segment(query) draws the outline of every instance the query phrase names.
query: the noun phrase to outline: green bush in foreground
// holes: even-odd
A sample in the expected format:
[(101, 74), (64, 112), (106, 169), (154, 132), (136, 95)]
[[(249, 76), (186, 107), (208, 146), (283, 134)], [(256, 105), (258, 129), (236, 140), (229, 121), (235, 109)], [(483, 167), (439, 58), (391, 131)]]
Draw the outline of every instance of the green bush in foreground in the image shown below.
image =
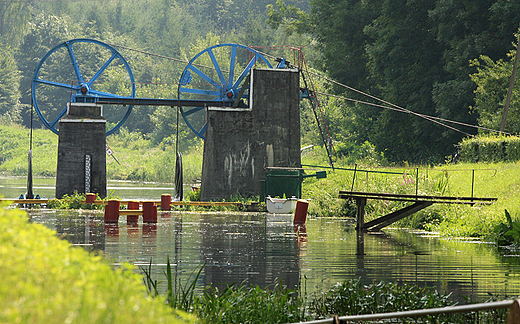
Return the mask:
[(10, 210), (0, 207), (0, 265), (2, 281), (0, 288), (0, 323), (184, 323), (193, 322), (194, 318), (167, 307), (162, 299), (153, 299), (146, 296), (146, 290), (139, 276), (132, 271), (133, 267), (128, 264), (114, 270), (101, 256), (95, 256), (79, 248), (74, 248), (66, 241), (58, 239), (53, 231), (41, 225), (28, 223), (26, 214), (18, 210)]

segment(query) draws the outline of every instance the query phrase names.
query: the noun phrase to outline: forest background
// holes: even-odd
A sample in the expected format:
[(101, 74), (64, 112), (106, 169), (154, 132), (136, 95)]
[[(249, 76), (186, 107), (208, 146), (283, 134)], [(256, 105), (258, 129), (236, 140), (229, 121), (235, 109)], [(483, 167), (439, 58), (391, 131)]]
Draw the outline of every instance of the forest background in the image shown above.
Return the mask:
[[(68, 39), (85, 37), (168, 57), (162, 58), (127, 49), (120, 50), (131, 66), (138, 85), (138, 97), (177, 98), (177, 85), (185, 63), (203, 49), (219, 43), (237, 43), (252, 46), (276, 56), (288, 55), (284, 45), (301, 46), (308, 65), (324, 78), (316, 81), (319, 91), (335, 95), (322, 97), (324, 116), (339, 156), (370, 155), (381, 161), (400, 164), (440, 163), (455, 152), (454, 146), (465, 137), (499, 127), (516, 50), (516, 38), (520, 24), (520, 2), (507, 0), (309, 0), (242, 0), (102, 0), (55, 0), (0, 1), (0, 125), (19, 125), (29, 128), (31, 120), (31, 81), (36, 64), (51, 48)], [(148, 107), (136, 108), (115, 138), (129, 146), (138, 146), (163, 151), (175, 146), (176, 113), (172, 107)], [(302, 104), (302, 145), (322, 145), (310, 108)], [(520, 130), (520, 90), (515, 87), (505, 131), (516, 135)], [(182, 122), (179, 146), (182, 152), (201, 152), (202, 142)], [(382, 108), (364, 92), (415, 113), (413, 114)], [(3, 146), (0, 164), (12, 158)], [(132, 180), (156, 180), (140, 174), (127, 177)], [(35, 118), (34, 127), (41, 128), (41, 123)], [(436, 119), (420, 117), (416, 114), (431, 116)], [(356, 99), (376, 105), (363, 104)]]

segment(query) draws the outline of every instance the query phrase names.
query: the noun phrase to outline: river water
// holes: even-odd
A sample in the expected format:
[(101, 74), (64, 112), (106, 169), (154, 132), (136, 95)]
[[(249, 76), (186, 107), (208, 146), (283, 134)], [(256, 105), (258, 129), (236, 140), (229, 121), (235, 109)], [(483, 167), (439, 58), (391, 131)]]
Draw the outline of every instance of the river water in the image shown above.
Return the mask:
[[(181, 281), (186, 281), (204, 263), (203, 269), (197, 283), (198, 289), (210, 285), (222, 288), (229, 284), (250, 284), (268, 287), (280, 282), (293, 289), (302, 284), (308, 294), (327, 290), (336, 283), (349, 279), (361, 279), (365, 284), (386, 281), (412, 283), (450, 293), (463, 303), (466, 297), (476, 301), (484, 301), (491, 294), (499, 297), (520, 295), (520, 256), (518, 251), (500, 252), (492, 245), (477, 241), (445, 239), (426, 233), (412, 233), (402, 230), (390, 230), (377, 234), (364, 234), (364, 253), (358, 253), (353, 220), (333, 218), (308, 218), (305, 228), (294, 229), (291, 216), (259, 213), (159, 212), (158, 223), (153, 225), (147, 224), (128, 225), (122, 215), (117, 225), (104, 225), (102, 212), (34, 209), (27, 212), (31, 221), (51, 228), (74, 244), (88, 250), (104, 251), (104, 255), (115, 265), (125, 261), (145, 268), (151, 261), (154, 278), (165, 283), (164, 271), (167, 258), (171, 261), (175, 273)], [(157, 199), (169, 187), (162, 184), (109, 184), (121, 198), (140, 198)], [(144, 193), (138, 193), (143, 185), (153, 191), (154, 197), (143, 197)], [(3, 195), (5, 183), (0, 182), (0, 189)]]

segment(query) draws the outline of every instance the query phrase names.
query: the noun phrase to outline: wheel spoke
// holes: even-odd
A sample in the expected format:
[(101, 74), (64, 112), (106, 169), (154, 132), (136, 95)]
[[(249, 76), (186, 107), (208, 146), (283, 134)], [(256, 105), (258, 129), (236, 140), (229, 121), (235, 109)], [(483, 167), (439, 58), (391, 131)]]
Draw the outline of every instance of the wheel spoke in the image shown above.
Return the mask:
[(231, 49), (230, 66), (228, 82), (227, 84), (230, 85), (233, 83), (234, 76), (234, 72), (236, 59), (236, 45), (233, 45)]
[(55, 128), (56, 123), (58, 122), (61, 117), (63, 117), (63, 115), (67, 112), (67, 108), (66, 108), (64, 109), (63, 109), (60, 113), (55, 119), (52, 123), (49, 124), (50, 128)]
[(198, 75), (207, 82), (214, 86), (216, 88), (220, 90), (222, 89), (222, 86), (220, 85), (211, 78), (201, 71), (192, 65), (191, 64), (188, 68), (190, 69)]
[(233, 85), (233, 88), (238, 88), (238, 87), (243, 81), (243, 80), (247, 75), (253, 66), (256, 62), (256, 54), (249, 62), (248, 64), (239, 77)]
[(199, 133), (202, 137), (204, 135), (208, 126), (208, 125), (207, 121), (201, 129), (200, 129)]
[(179, 90), (179, 92), (186, 93), (198, 94), (203, 95), (216, 96), (220, 97), (221, 93), (217, 91), (212, 90), (194, 89), (190, 88), (186, 88), (180, 87)]
[(225, 78), (222, 72), (214, 54), (212, 50), (208, 50), (208, 54), (210, 57), (219, 77), (221, 83), (223, 86), (226, 82)]
[(80, 71), (79, 68), (74, 52), (72, 48), (72, 44), (68, 42), (65, 43), (69, 54), (73, 68), (76, 75), (76, 79), (77, 79), (79, 83), (83, 83), (84, 81)]
[(186, 111), (183, 111), (183, 115), (186, 116), (188, 116), (199, 111), (204, 109), (204, 107), (196, 107), (192, 108)]
[(42, 84), (49, 85), (61, 88), (68, 90), (77, 90), (79, 89), (77, 86), (69, 85), (57, 82), (45, 80), (38, 79), (33, 81)]
[(100, 69), (88, 82), (88, 86), (90, 87), (99, 77), (106, 69), (112, 62), (116, 57), (118, 57), (116, 53), (114, 52), (107, 62), (105, 62), (105, 63)]

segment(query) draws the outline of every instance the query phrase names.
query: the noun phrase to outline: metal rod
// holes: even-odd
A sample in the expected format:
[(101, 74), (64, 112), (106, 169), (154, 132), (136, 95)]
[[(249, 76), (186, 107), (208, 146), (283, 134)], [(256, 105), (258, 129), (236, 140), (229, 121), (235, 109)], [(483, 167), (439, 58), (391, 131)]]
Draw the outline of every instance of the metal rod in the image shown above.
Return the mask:
[(471, 192), (471, 196), (473, 199), (474, 193), (474, 183), (475, 171), (473, 168), (472, 173), (472, 179)]
[[(515, 300), (509, 300), (505, 301), (494, 302), (455, 306), (451, 306), (439, 308), (426, 309), (388, 313), (372, 314), (348, 316), (342, 316), (338, 318), (341, 321), (361, 321), (378, 320), (394, 318), (413, 317), (446, 314), (472, 312), (496, 309), (510, 308), (515, 302)], [(334, 318), (295, 323), (298, 324), (318, 324), (333, 323), (334, 319)]]
[(418, 194), (418, 190), (419, 174), (419, 168), (416, 168), (416, 191), (415, 193), (417, 197)]
[(351, 191), (353, 191), (355, 180), (357, 168), (357, 164), (355, 164), (354, 172), (353, 175), (353, 179), (352, 184)]

